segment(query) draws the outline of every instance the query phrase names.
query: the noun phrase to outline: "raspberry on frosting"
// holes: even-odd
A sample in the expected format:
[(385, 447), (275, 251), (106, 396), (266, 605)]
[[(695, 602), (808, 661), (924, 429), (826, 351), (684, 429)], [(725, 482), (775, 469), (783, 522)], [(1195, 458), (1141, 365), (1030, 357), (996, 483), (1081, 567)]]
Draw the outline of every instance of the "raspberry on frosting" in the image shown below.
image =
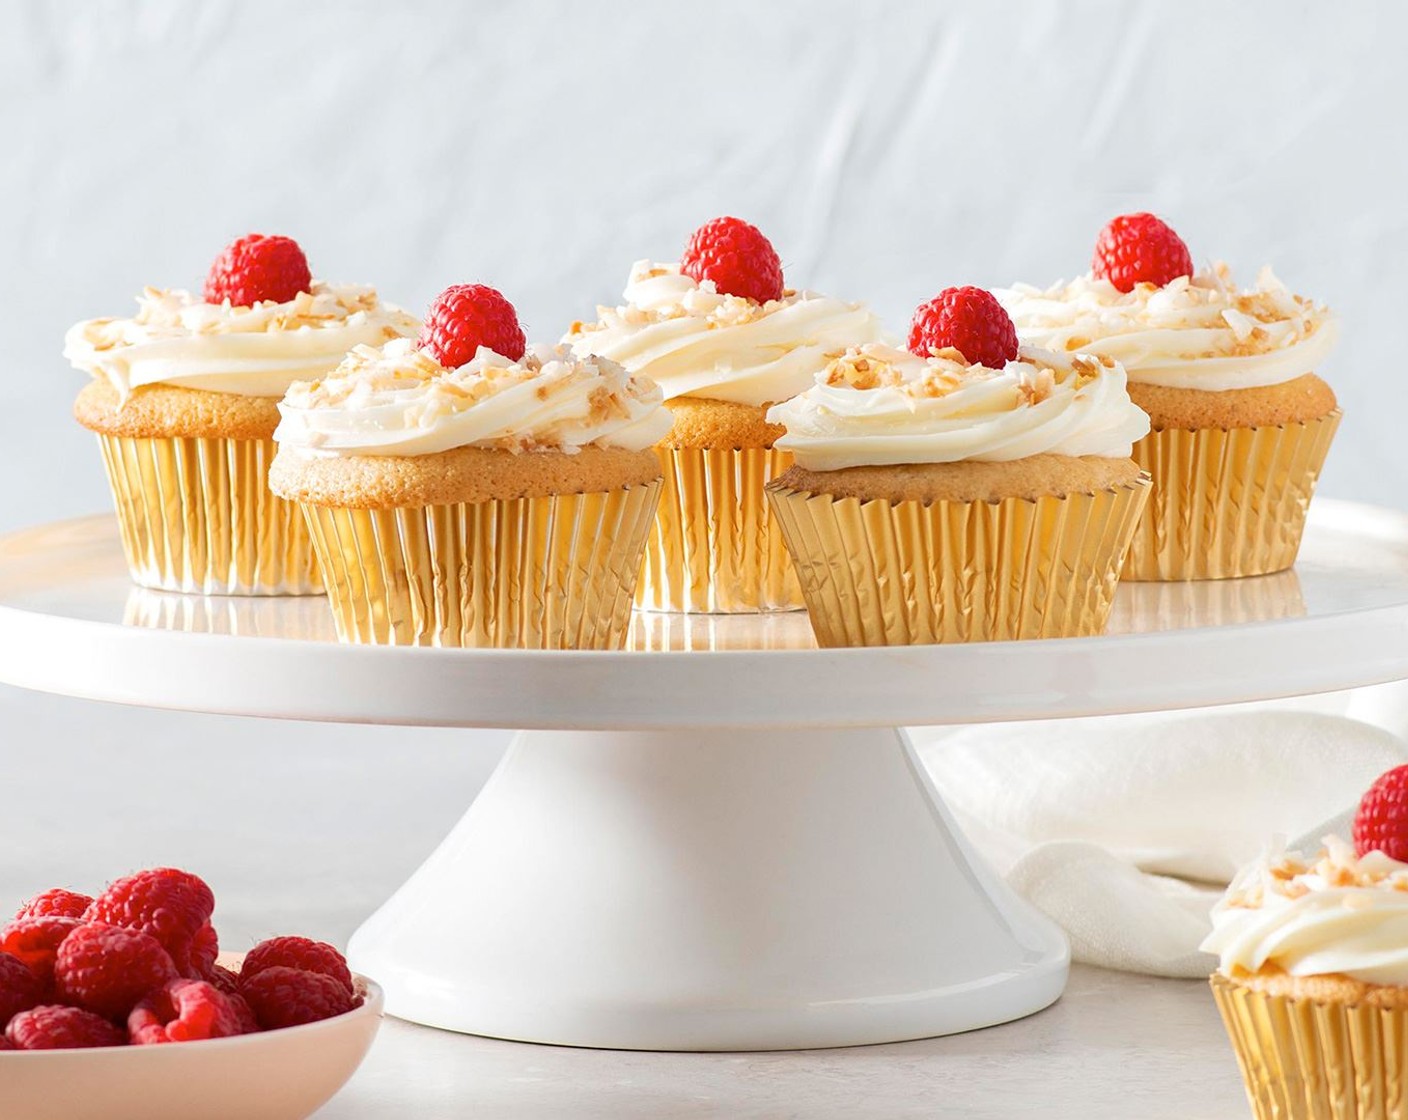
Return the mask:
[(526, 340), (513, 305), (496, 289), (480, 284), (462, 284), (448, 287), (433, 301), (426, 315), (418, 345), (427, 350), (445, 367), (453, 369), (470, 363), (481, 346), (515, 362), (522, 358), (526, 349)]
[(915, 310), (907, 343), (910, 351), (923, 359), (947, 349), (956, 350), (970, 364), (1000, 369), (1018, 356), (1018, 339), (1012, 320), (999, 302), (988, 291), (970, 286), (947, 288)]
[(1192, 277), (1193, 263), (1187, 246), (1171, 227), (1153, 214), (1141, 212), (1113, 218), (1098, 234), (1092, 262), (1092, 272), (1098, 278), (1106, 279), (1121, 292), (1131, 292), (1140, 282), (1162, 287), (1178, 277)]
[(286, 303), (301, 293), (309, 291), (312, 285), (311, 273), (304, 252), (292, 238), (251, 233), (227, 245), (213, 263), (205, 282), (204, 297), (207, 303), (218, 304), (227, 302), (233, 306), (251, 306), (263, 302)]
[(780, 258), (770, 242), (757, 227), (734, 217), (720, 217), (705, 223), (692, 234), (680, 259), (680, 272), (698, 282), (711, 281), (718, 292), (745, 298), (761, 303), (780, 299), (784, 293), (783, 274)]
[(1379, 851), (1400, 862), (1408, 862), (1408, 764), (1390, 770), (1378, 778), (1362, 798), (1354, 818), (1353, 833), (1355, 851), (1361, 857), (1372, 851)]

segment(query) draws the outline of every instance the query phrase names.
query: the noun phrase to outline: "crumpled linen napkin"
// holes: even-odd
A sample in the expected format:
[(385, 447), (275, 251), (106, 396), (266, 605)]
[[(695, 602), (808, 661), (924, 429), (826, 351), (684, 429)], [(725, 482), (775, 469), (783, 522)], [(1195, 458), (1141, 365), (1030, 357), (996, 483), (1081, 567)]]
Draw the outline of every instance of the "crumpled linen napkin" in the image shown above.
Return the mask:
[(1299, 700), (1172, 713), (909, 730), (910, 737), (935, 784), (975, 845), (1021, 894), (1067, 930), (1075, 960), (1130, 971), (1176, 977), (1206, 977), (1216, 962), (1197, 948), (1210, 928), (1208, 912), (1237, 868), (1257, 855), (1277, 835), (1312, 851), (1326, 832), (1348, 833), (1354, 808), (1366, 787), (1382, 772), (1408, 759), (1408, 748), (1395, 732), (1408, 731), (1408, 684)]

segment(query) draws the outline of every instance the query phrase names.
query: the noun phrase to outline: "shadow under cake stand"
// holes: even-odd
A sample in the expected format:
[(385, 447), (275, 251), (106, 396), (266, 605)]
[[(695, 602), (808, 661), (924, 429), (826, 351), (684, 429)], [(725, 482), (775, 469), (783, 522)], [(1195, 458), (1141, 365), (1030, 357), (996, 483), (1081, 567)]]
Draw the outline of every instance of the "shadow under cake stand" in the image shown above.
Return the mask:
[(1124, 584), (1107, 635), (1099, 638), (903, 648), (816, 650), (804, 614), (745, 617), (636, 616), (630, 649), (621, 653), (411, 649), (338, 645), (321, 599), (211, 599), (134, 590), (127, 581), (114, 520), (105, 516), (58, 523), (0, 537), (0, 681), (39, 690), (154, 707), (306, 720), (521, 729), (494, 774), (449, 838), (351, 940), (351, 966), (383, 984), (392, 1015), (451, 1030), (536, 1042), (630, 1049), (749, 1050), (880, 1043), (968, 1030), (1026, 1016), (1054, 1002), (1065, 984), (1069, 951), (1059, 929), (1007, 889), (966, 843), (898, 727), (1152, 711), (1312, 693), (1408, 678), (1408, 517), (1323, 499), (1314, 507), (1298, 569), (1271, 577), (1196, 584)]

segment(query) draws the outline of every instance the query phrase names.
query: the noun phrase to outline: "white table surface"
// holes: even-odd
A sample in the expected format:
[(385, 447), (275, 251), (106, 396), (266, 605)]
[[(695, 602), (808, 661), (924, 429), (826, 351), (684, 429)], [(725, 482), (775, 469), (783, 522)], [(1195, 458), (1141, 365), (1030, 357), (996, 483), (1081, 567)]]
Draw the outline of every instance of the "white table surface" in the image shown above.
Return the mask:
[[(0, 819), (0, 913), (50, 884), (89, 889), (137, 867), (176, 863), (204, 875), (216, 890), (222, 945), (237, 952), (274, 933), (302, 933), (344, 944), (351, 931), (415, 867), (460, 815), (492, 767), (507, 737), (504, 733), (318, 725), (149, 711), (0, 689), (0, 772), (8, 795)], [(674, 1055), (601, 1052), (514, 1044), (443, 1033), (388, 1020), (365, 1066), (318, 1120), (447, 1120), (473, 1116), (514, 1118), (831, 1117), (1079, 1117), (1088, 1120), (1217, 1120), (1247, 1116), (1233, 1060), (1205, 986), (1076, 968), (1068, 994), (1052, 1009), (1026, 1020), (981, 1032), (915, 1043), (794, 1054)]]

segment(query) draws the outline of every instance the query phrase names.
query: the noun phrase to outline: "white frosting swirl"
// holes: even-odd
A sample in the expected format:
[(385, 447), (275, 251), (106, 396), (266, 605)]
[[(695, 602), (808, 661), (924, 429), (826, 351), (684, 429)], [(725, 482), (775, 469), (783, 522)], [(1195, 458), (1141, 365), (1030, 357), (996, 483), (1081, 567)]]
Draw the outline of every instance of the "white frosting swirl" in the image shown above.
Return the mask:
[(1132, 382), (1183, 389), (1222, 391), (1279, 384), (1315, 371), (1332, 349), (1338, 334), (1337, 322), (1325, 307), (1290, 292), (1267, 267), (1261, 270), (1255, 288), (1240, 291), (1233, 283), (1226, 264), (1218, 263), (1192, 277), (1180, 277), (1161, 287), (1140, 283), (1126, 294), (1107, 281), (1089, 275), (1043, 290), (1023, 284), (993, 292), (1008, 311), (1023, 342), (1055, 350), (1076, 350), (1114, 358), (1124, 365)]
[(1213, 930), (1200, 947), (1219, 956), (1220, 971), (1230, 975), (1237, 968), (1253, 974), (1269, 963), (1294, 976), (1342, 974), (1371, 984), (1408, 986), (1408, 866), (1376, 851), (1359, 858), (1344, 840), (1331, 836), (1324, 839), (1326, 847), (1314, 861), (1294, 853), (1272, 852), (1240, 872), (1212, 913)]
[(521, 451), (554, 450), (572, 453), (589, 444), (640, 451), (651, 447), (667, 434), (672, 424), (658, 387), (645, 378), (633, 377), (613, 361), (594, 357), (576, 359), (566, 347), (535, 346), (517, 363), (481, 346), (473, 360), (456, 369), (447, 369), (408, 339), (394, 341), (380, 348), (356, 347), (326, 381), (293, 384), (279, 407), (282, 418), (274, 437), (280, 446), (311, 457), (425, 455), (465, 446)]
[(421, 324), (414, 316), (380, 301), (371, 287), (314, 282), (311, 290), (283, 303), (268, 301), (248, 307), (205, 303), (187, 291), (147, 289), (138, 300), (139, 312), (132, 318), (102, 318), (80, 322), (67, 331), (63, 353), (76, 367), (108, 381), (124, 401), (136, 387), (159, 384), (258, 397), (280, 397), (294, 381), (318, 378), (335, 368), (349, 350), (358, 345), (379, 345), (395, 338), (415, 336)]
[(799, 466), (811, 470), (836, 470), (854, 466), (947, 463), (962, 461), (1009, 461), (1044, 453), (1072, 456), (1129, 457), (1133, 443), (1149, 432), (1149, 417), (1129, 400), (1123, 368), (1113, 361), (1022, 347), (1017, 358), (999, 370), (969, 364), (951, 349), (926, 359), (877, 343), (853, 349), (832, 363), (809, 390), (768, 410), (767, 421), (785, 425), (787, 432), (775, 445), (793, 452)]
[(713, 281), (696, 282), (679, 271), (678, 265), (639, 261), (633, 266), (624, 295), (626, 305), (615, 308), (598, 307), (599, 322), (575, 325), (564, 339), (578, 356), (597, 353), (657, 382), (668, 399), (689, 395), (756, 406), (785, 400), (807, 388), (829, 360), (851, 346), (884, 339), (879, 320), (864, 305), (806, 292), (788, 292), (780, 299), (761, 304), (745, 298), (717, 293)]

